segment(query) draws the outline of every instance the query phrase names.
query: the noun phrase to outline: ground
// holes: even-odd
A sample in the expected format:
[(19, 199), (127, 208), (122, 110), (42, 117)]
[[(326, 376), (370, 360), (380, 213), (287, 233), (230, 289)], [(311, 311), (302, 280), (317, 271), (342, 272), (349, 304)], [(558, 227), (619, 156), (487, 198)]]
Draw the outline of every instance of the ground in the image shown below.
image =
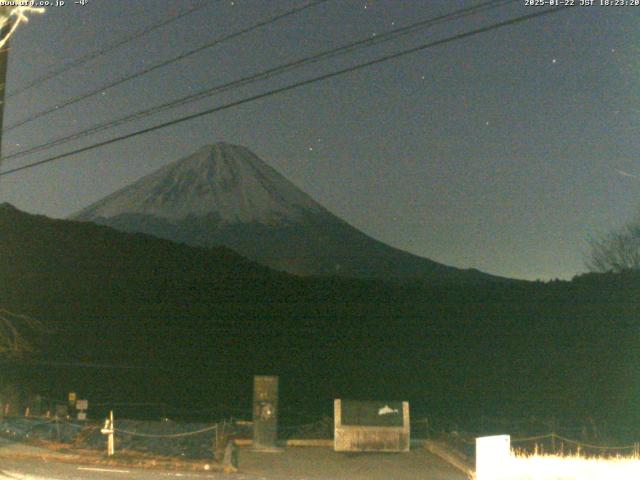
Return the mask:
[(421, 448), (406, 453), (390, 454), (349, 454), (337, 453), (328, 448), (292, 447), (277, 453), (256, 453), (247, 448), (241, 448), (239, 454), (240, 472), (233, 474), (214, 473), (205, 471), (172, 471), (100, 465), (83, 465), (80, 459), (71, 462), (47, 459), (46, 452), (38, 448), (25, 446), (2, 440), (0, 444), (0, 480), (7, 478), (26, 480), (86, 480), (123, 478), (141, 480), (157, 480), (175, 478), (198, 478), (216, 480), (386, 480), (422, 479), (437, 480), (467, 480), (464, 475), (438, 458)]
[(467, 480), (466, 476), (446, 463), (422, 448), (413, 450), (407, 453), (371, 453), (353, 454), (337, 453), (327, 448), (300, 447), (287, 449), (281, 453), (259, 453), (241, 449), (239, 460), (242, 472), (255, 475), (259, 478), (274, 480), (403, 480), (427, 479), (432, 480)]

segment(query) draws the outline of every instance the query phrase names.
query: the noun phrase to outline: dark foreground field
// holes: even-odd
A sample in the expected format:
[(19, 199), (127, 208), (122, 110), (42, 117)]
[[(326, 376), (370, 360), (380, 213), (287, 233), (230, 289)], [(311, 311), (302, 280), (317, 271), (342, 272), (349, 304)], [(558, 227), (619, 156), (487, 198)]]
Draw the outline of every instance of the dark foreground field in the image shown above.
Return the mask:
[[(91, 224), (54, 220), (0, 208), (0, 305), (1, 309), (38, 320), (45, 328), (24, 331), (36, 351), (2, 365), (0, 396), (13, 405), (35, 393), (65, 404), (69, 391), (89, 400), (89, 415), (98, 419), (114, 408), (117, 418), (166, 418), (207, 421), (223, 418), (250, 418), (254, 374), (279, 375), (280, 425), (306, 424), (330, 414), (334, 398), (409, 400), (413, 418), (448, 418), (462, 429), (474, 419), (497, 415), (514, 418), (592, 419), (595, 424), (621, 425), (632, 441), (640, 435), (639, 389), (640, 367), (640, 274), (583, 275), (569, 282), (526, 282), (438, 283), (417, 279), (407, 284), (335, 277), (304, 278), (276, 272), (252, 263), (225, 249), (193, 248), (139, 234), (127, 234)], [(124, 411), (123, 404), (137, 404), (139, 408)]]

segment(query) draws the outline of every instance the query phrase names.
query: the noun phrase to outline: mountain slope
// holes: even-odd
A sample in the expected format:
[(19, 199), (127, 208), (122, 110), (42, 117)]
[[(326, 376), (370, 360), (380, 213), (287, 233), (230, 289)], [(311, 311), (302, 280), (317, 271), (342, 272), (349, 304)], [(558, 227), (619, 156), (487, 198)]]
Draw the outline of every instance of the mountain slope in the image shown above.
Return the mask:
[(223, 223), (256, 223), (271, 225), (299, 221), (304, 212), (312, 214), (328, 213), (318, 204), (248, 150), (243, 147), (221, 143), (202, 148), (190, 156), (166, 166), (79, 212), (74, 219), (112, 218), (124, 213), (147, 215), (163, 219), (170, 222), (178, 222), (190, 217), (210, 216)]
[(202, 148), (192, 155), (168, 165), (95, 203), (70, 218), (76, 220), (89, 221), (110, 226), (123, 231), (137, 231), (195, 246), (227, 246), (250, 259), (276, 269), (302, 275), (335, 275), (370, 278), (393, 279), (428, 278), (434, 281), (475, 281), (496, 278), (473, 270), (459, 270), (391, 247), (368, 236), (332, 214), (244, 147), (221, 143)]

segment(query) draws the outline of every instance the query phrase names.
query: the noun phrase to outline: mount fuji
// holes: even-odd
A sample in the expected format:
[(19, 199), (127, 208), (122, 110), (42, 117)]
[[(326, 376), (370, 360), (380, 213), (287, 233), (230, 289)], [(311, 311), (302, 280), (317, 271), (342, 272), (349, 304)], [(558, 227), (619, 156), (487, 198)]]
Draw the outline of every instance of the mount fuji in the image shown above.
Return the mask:
[(447, 266), (394, 248), (372, 238), (331, 213), (245, 147), (222, 143), (203, 147), (191, 155), (167, 165), (93, 204), (72, 216), (71, 220), (90, 221), (124, 231), (145, 233), (194, 246), (226, 246), (248, 258), (275, 269), (301, 275), (338, 275), (348, 277), (391, 279), (427, 279), (431, 281), (480, 281), (498, 278), (473, 269), (463, 270)]

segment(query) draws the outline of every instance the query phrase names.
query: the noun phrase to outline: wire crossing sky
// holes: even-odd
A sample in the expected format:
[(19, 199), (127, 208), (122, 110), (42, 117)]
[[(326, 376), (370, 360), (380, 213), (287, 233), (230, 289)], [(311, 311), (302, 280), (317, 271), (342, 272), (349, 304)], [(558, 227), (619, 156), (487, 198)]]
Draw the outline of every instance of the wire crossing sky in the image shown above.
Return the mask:
[(178, 118), (134, 132), (81, 148), (18, 167), (0, 172), (0, 176), (10, 175), (28, 169), (37, 167), (48, 163), (111, 144), (198, 118), (264, 98), (335, 77), (410, 54), (429, 48), (490, 31), (507, 26), (534, 19), (544, 15), (555, 13), (570, 7), (565, 7), (558, 9), (552, 9), (544, 10), (531, 14), (518, 17), (491, 25), (426, 44), (349, 67), (345, 69), (323, 75), (248, 97), (231, 103)]
[[(60, 67), (46, 73), (45, 74), (22, 85), (15, 91), (7, 93), (6, 99), (21, 94), (32, 88), (38, 86), (55, 77), (95, 59), (144, 36), (160, 28), (163, 28), (179, 19), (192, 14), (208, 6), (211, 3), (204, 3), (191, 7), (185, 11), (157, 23), (118, 40), (97, 50), (65, 63)], [(44, 13), (44, 8), (39, 10)]]
[[(640, 8), (581, 7), (439, 45), (439, 41), (543, 10), (522, 1), (481, 12), (309, 64), (186, 103), (114, 127), (3, 165), (5, 171), (231, 104), (237, 106), (74, 156), (70, 159), (1, 178), (0, 198), (24, 210), (62, 218), (145, 174), (208, 143), (223, 141), (245, 145), (332, 211), (374, 237), (399, 248), (445, 263), (520, 278), (568, 278), (582, 271), (587, 239), (631, 219), (638, 207), (638, 139), (640, 64), (638, 60)], [(9, 155), (181, 99), (362, 40), (485, 2), (455, 0), (426, 2), (360, 1), (328, 2), (123, 84), (4, 134), (3, 150)], [(267, 19), (304, 6), (306, 1), (223, 1), (157, 29), (6, 101), (5, 124), (11, 125), (91, 91)], [(10, 55), (8, 90), (14, 91), (56, 69), (203, 3), (165, 0), (115, 1), (49, 9), (15, 34)], [(310, 80), (386, 57), (388, 61), (319, 82)], [(398, 58), (392, 55), (432, 43), (438, 46)], [(266, 92), (282, 91), (278, 94), (243, 102)], [(306, 85), (285, 91), (292, 84)]]
[(169, 58), (131, 75), (124, 76), (109, 84), (100, 86), (96, 89), (78, 95), (52, 107), (39, 112), (29, 117), (4, 128), (3, 132), (9, 131), (22, 126), (44, 116), (57, 112), (64, 108), (99, 94), (105, 94), (107, 90), (114, 88), (130, 81), (148, 74), (158, 69), (174, 63), (233, 39), (269, 24), (298, 13), (299, 12), (328, 1), (329, 0), (316, 0), (299, 8), (295, 8), (284, 13), (257, 23), (239, 31), (230, 34), (220, 38), (217, 38), (213, 41), (172, 58)]
[[(28, 154), (48, 149), (53, 146), (65, 144), (72, 140), (80, 138), (138, 119), (169, 109), (203, 99), (221, 92), (274, 76), (316, 62), (339, 55), (352, 52), (359, 48), (366, 48), (384, 42), (393, 40), (401, 36), (413, 33), (419, 28), (430, 27), (442, 22), (448, 22), (466, 16), (476, 14), (486, 9), (495, 8), (518, 0), (494, 0), (475, 6), (458, 10), (449, 14), (420, 21), (402, 28), (398, 28), (373, 37), (369, 37), (325, 51), (229, 82), (211, 87), (206, 89), (157, 106), (115, 119), (69, 135), (57, 138), (45, 143), (33, 146), (3, 157), (2, 161), (22, 157)], [(547, 14), (543, 12), (539, 12), (533, 15)], [(13, 173), (9, 169), (6, 173)], [(143, 75), (143, 71), (138, 74)], [(560, 10), (554, 10), (550, 13)]]

